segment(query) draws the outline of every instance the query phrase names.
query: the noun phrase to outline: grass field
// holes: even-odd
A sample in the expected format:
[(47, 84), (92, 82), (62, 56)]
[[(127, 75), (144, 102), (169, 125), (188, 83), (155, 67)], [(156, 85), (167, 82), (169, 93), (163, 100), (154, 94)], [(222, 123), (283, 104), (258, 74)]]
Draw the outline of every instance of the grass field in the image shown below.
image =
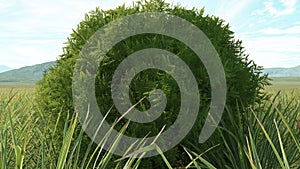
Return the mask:
[(285, 95), (286, 98), (294, 99), (300, 101), (300, 77), (273, 77), (271, 83), (273, 84), (267, 87), (266, 88), (267, 91), (274, 94), (280, 91), (281, 93), (281, 95)]
[(271, 83), (273, 84), (269, 87), (266, 88), (269, 90), (277, 90), (275, 91), (281, 90), (285, 91), (286, 90), (300, 90), (300, 77), (273, 77)]
[[(61, 129), (53, 128), (48, 125), (49, 121), (43, 112), (39, 112), (34, 103), (34, 84), (0, 83), (0, 169), (13, 168), (56, 168), (61, 169), (68, 168), (107, 168), (108, 162), (112, 160), (111, 154), (104, 154), (102, 149), (90, 150), (93, 155), (86, 157), (84, 161), (79, 163), (80, 142), (82, 141), (82, 133), (77, 136), (73, 135), (78, 126), (76, 119), (69, 118), (66, 122), (65, 128)], [(274, 78), (273, 85), (265, 90), (275, 93), (282, 89), (281, 94), (273, 101), (274, 96), (267, 102), (249, 109), (243, 110), (246, 115), (244, 123), (248, 124), (248, 133), (241, 133), (241, 129), (237, 126), (232, 133), (232, 139), (228, 140), (224, 139), (222, 143), (228, 146), (228, 167), (237, 169), (276, 168), (289, 168), (300, 169), (300, 127), (297, 126), (297, 122), (300, 122), (300, 111), (299, 107), (300, 93), (300, 78)], [(189, 168), (220, 168), (211, 164), (218, 159), (204, 159), (202, 154), (196, 154), (191, 151), (186, 152), (191, 158), (191, 162), (184, 167)], [(118, 168), (139, 168), (140, 159), (128, 158), (120, 160)], [(64, 134), (64, 140), (57, 140), (52, 137), (57, 132)], [(166, 164), (166, 168), (172, 168), (172, 166), (165, 157), (163, 153), (160, 154)], [(234, 149), (230, 148), (230, 145), (239, 145)], [(92, 161), (97, 155), (97, 160), (93, 162)], [(222, 127), (217, 130), (222, 133)], [(117, 140), (114, 146), (118, 145)], [(159, 152), (159, 147), (155, 149)], [(58, 148), (56, 145), (62, 145)], [(103, 155), (98, 157), (99, 154)]]
[(33, 89), (35, 88), (35, 84), (31, 83), (23, 83), (7, 82), (0, 82), (0, 89)]

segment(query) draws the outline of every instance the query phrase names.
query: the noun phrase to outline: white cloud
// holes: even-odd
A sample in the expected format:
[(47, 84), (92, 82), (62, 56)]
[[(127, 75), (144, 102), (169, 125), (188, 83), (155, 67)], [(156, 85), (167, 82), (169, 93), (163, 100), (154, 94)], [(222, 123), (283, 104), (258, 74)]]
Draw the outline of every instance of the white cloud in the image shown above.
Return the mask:
[(294, 13), (296, 8), (297, 0), (279, 0), (279, 2), (277, 1), (276, 3), (280, 3), (280, 4), (283, 8), (284, 9), (279, 9), (275, 7), (274, 0), (269, 0), (265, 2), (264, 3), (264, 9), (259, 9), (253, 12), (252, 14), (255, 15), (266, 15), (266, 14), (272, 17), (279, 17), (285, 15), (289, 15)]
[[(76, 25), (84, 19), (84, 14), (96, 8), (100, 3), (96, 0), (85, 1), (83, 0), (60, 0), (46, 1), (34, 0), (30, 1), (20, 0), (10, 0), (8, 5), (6, 5), (5, 11), (1, 10), (0, 13), (0, 59), (1, 63), (11, 67), (17, 68), (28, 65), (31, 65), (54, 60), (62, 53), (63, 42), (67, 41), (67, 36), (72, 32), (72, 28), (76, 28)], [(4, 8), (0, 1), (0, 9)]]
[[(226, 21), (230, 23), (233, 23), (233, 20), (237, 17), (239, 13), (245, 10), (245, 8), (249, 7), (253, 0), (214, 0), (207, 0), (207, 3), (211, 3), (216, 10), (214, 11), (213, 12), (214, 15), (219, 16)], [(201, 0), (204, 1), (206, 0)]]
[(12, 4), (8, 1), (9, 2), (5, 2), (1, 1), (0, 4), (0, 10), (3, 10), (8, 8), (11, 7)]
[(282, 67), (286, 68), (291, 67), (298, 66), (300, 63), (300, 59), (299, 55), (288, 55), (283, 53), (279, 53), (260, 51), (256, 51), (258, 52), (252, 52), (250, 56), (248, 57), (253, 60), (254, 60), (257, 65), (262, 66), (265, 68)]
[(277, 67), (279, 66), (284, 67), (288, 67), (295, 66), (300, 64), (300, 37), (284, 35), (285, 36), (276, 36), (266, 37), (268, 36), (253, 38), (244, 38), (243, 43), (247, 51), (250, 55), (250, 58), (255, 61), (258, 65), (261, 65), (265, 67)]
[(292, 52), (296, 53), (300, 53), (300, 47), (299, 49), (300, 43), (300, 37), (288, 36), (277, 36), (273, 37), (261, 37), (245, 40), (244, 43), (248, 48), (246, 48), (252, 51), (266, 51), (284, 53), (288, 53)]
[[(238, 0), (236, 1), (231, 1), (229, 4), (227, 0), (226, 2), (227, 4), (229, 8), (228, 8), (224, 11), (224, 15), (222, 15), (223, 18), (230, 22), (231, 21), (237, 16), (237, 14), (244, 10), (245, 6), (246, 8), (252, 0)], [(226, 10), (226, 14), (225, 12)]]
[(5, 39), (1, 39), (0, 42), (1, 55), (0, 58), (1, 62), (0, 65), (5, 64), (5, 65), (10, 67), (17, 68), (24, 66), (42, 63), (55, 60), (62, 51), (63, 41), (61, 40), (33, 40)]
[(263, 29), (258, 32), (268, 35), (278, 35), (287, 34), (285, 35), (290, 34), (300, 34), (300, 26), (295, 26), (285, 29), (269, 28)]
[(25, 31), (23, 30), (29, 31), (52, 30), (60, 28), (64, 28), (68, 27), (70, 30), (70, 24), (73, 24), (75, 27), (75, 24), (82, 20), (84, 13), (96, 8), (95, 7), (100, 4), (96, 3), (98, 2), (92, 1), (87, 2), (82, 0), (62, 1), (55, 0), (51, 1), (42, 1), (38, 0), (26, 1), (23, 0), (19, 1), (13, 1), (15, 6), (11, 6), (10, 12), (7, 17), (13, 14), (16, 17), (12, 19), (7, 18), (7, 21), (4, 17), (2, 20), (5, 19), (5, 22), (2, 22), (1, 27), (6, 29), (19, 31), (20, 30)]

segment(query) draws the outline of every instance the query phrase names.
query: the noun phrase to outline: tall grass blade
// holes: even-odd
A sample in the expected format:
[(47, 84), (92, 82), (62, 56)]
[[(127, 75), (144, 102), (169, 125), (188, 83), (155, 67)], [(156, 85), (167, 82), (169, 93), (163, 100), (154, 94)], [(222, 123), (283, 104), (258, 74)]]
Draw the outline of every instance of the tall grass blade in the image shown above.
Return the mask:
[(283, 145), (279, 129), (277, 124), (275, 120), (274, 121), (276, 128), (278, 136), (279, 141), (282, 154), (283, 158), (283, 159), (285, 166), (286, 169), (290, 169), (288, 161), (286, 155)]
[(284, 163), (279, 154), (275, 146), (266, 130), (264, 126), (258, 118), (254, 112), (252, 112), (260, 126), (271, 147), (276, 156), (279, 163), (281, 167), (281, 168), (285, 168), (285, 167)]
[(286, 119), (283, 115), (281, 111), (280, 111), (274, 104), (275, 108), (280, 116), (284, 124), (287, 128), (291, 136), (292, 137), (295, 144), (296, 145), (299, 152), (300, 154), (300, 144), (298, 140), (292, 130), (289, 124)]
[(63, 144), (61, 148), (59, 156), (57, 165), (57, 169), (64, 169), (66, 163), (67, 155), (68, 154), (72, 139), (77, 123), (77, 114), (76, 117), (71, 121), (73, 122), (71, 126), (69, 128), (66, 134), (65, 135), (63, 142)]

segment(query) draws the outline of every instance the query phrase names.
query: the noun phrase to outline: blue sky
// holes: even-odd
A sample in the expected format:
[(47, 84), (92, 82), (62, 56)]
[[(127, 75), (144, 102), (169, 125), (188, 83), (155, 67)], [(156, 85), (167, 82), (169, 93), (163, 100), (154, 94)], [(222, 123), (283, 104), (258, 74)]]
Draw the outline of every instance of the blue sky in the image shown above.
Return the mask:
[[(5, 65), (14, 68), (46, 62), (55, 60), (62, 51), (63, 43), (66, 42), (68, 36), (80, 21), (83, 20), (84, 14), (98, 6), (103, 9), (110, 9), (122, 4), (131, 5), (132, 0), (38, 0), (0, 0), (0, 65)], [(195, 7), (200, 8), (205, 7), (206, 14), (218, 16), (223, 19), (231, 25), (231, 29), (235, 32), (235, 37), (242, 40), (247, 53), (250, 53), (250, 59), (254, 60), (256, 64), (266, 67), (292, 67), (300, 64), (300, 18), (300, 2), (297, 0), (165, 0), (176, 5), (178, 2), (182, 6), (189, 8)]]

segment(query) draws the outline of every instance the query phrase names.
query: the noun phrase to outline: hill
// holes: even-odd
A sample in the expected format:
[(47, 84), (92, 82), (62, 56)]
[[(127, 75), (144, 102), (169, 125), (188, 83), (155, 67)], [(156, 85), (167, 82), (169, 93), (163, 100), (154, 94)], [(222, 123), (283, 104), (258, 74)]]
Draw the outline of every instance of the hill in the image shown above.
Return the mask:
[(0, 65), (0, 73), (11, 70), (13, 69), (4, 65)]
[(269, 75), (269, 77), (300, 77), (300, 66), (295, 66), (297, 67), (287, 68), (268, 68), (264, 69), (264, 73), (268, 73)]
[(48, 62), (46, 63), (38, 64), (36, 65), (23, 67), (21, 68), (8, 71), (1, 73), (0, 74), (0, 82), (7, 82), (26, 83), (34, 83), (39, 80), (43, 77), (43, 73), (49, 69), (49, 68), (55, 64), (55, 62)]

